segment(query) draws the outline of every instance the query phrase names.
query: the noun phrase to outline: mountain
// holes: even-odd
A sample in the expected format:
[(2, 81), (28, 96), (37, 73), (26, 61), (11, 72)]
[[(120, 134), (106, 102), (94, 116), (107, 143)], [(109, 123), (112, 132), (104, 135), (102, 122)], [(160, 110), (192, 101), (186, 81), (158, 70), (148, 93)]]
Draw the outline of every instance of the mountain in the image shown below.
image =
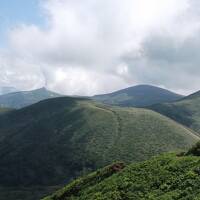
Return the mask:
[(200, 160), (200, 156), (188, 155), (177, 155), (174, 153), (169, 154), (165, 154), (151, 159), (147, 161), (126, 166), (122, 163), (117, 163), (97, 171), (82, 178), (76, 180), (52, 195), (43, 199), (44, 200), (112, 200), (154, 200), (196, 200), (200, 199), (200, 170), (199, 166)]
[[(121, 108), (108, 106), (85, 99), (65, 97), (59, 97), (42, 101), (36, 104), (0, 115), (0, 188), (2, 187), (5, 195), (11, 195), (10, 188), (14, 188), (15, 193), (24, 195), (23, 191), (29, 192), (31, 187), (37, 196), (45, 194), (45, 191), (49, 191), (49, 187), (62, 185), (68, 182), (74, 178), (109, 164), (120, 159), (128, 163), (144, 160), (159, 153), (187, 148), (200, 139), (193, 132), (179, 124), (153, 111), (144, 109), (134, 108)], [(28, 200), (28, 196), (18, 198)], [(9, 193), (5, 194), (6, 189)], [(35, 188), (36, 185), (39, 189)], [(22, 192), (20, 188), (23, 188)]]
[(62, 95), (50, 91), (45, 88), (40, 88), (40, 89), (29, 91), (24, 91), (12, 93), (7, 94), (3, 95), (0, 96), (0, 106), (3, 107), (15, 108), (16, 109), (22, 108), (27, 106), (38, 102), (45, 99), (58, 97)]
[(92, 99), (102, 102), (106, 104), (122, 106), (143, 107), (159, 103), (168, 102), (172, 102), (177, 100), (183, 97), (183, 96), (161, 88), (149, 85), (140, 85), (132, 87), (131, 87), (121, 90), (108, 94), (93, 96)]
[(170, 103), (159, 104), (151, 106), (149, 108), (165, 115), (186, 126), (187, 126), (196, 131), (200, 134), (200, 91), (199, 91), (180, 100), (176, 102)]
[(17, 92), (18, 90), (16, 88), (12, 87), (0, 87), (0, 95), (2, 95), (10, 93)]

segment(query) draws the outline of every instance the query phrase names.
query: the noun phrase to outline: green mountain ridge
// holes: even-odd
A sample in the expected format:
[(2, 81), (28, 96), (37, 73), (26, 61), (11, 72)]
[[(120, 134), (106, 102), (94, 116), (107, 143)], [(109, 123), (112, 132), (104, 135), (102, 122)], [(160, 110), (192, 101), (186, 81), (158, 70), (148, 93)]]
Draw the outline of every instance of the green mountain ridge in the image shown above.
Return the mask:
[[(115, 200), (185, 200), (196, 200), (200, 199), (200, 157), (192, 155), (177, 155), (174, 153), (168, 153), (150, 159), (144, 162), (129, 165), (125, 167), (120, 164), (115, 164), (99, 170), (93, 173), (76, 180), (49, 196), (42, 200), (108, 200), (112, 199)], [(115, 170), (116, 165), (119, 167)]]
[[(139, 108), (124, 108), (108, 106), (85, 99), (64, 97), (45, 100), (31, 106), (0, 115), (0, 183), (0, 187), (4, 188), (8, 187), (8, 194), (11, 194), (10, 187), (27, 188), (31, 188), (35, 186), (39, 186), (45, 190), (40, 189), (39, 193), (43, 196), (49, 187), (61, 185), (65, 184), (75, 178), (116, 161), (121, 160), (128, 163), (145, 160), (155, 155), (165, 152), (176, 150), (183, 150), (189, 147), (200, 139), (193, 132), (181, 125), (153, 111)], [(28, 200), (27, 196), (19, 199)], [(37, 197), (40, 196), (37, 192)]]
[(196, 93), (190, 95), (178, 101), (171, 103), (157, 104), (149, 107), (149, 108), (166, 116), (190, 128), (194, 130), (200, 134), (200, 92), (196, 92)]
[(38, 89), (30, 91), (22, 91), (10, 93), (2, 95), (0, 95), (0, 106), (3, 107), (13, 108), (17, 109), (25, 107), (46, 99), (58, 97), (63, 96), (61, 95), (56, 93), (48, 90), (45, 88), (41, 88), (39, 89)]
[(173, 102), (183, 98), (183, 96), (172, 92), (168, 90), (161, 88), (149, 85), (136, 85), (138, 86), (131, 87), (124, 89), (108, 94), (101, 95), (97, 95), (91, 98), (93, 99), (100, 102), (111, 105), (125, 106), (125, 107), (129, 106), (134, 107), (144, 107), (159, 103), (169, 102)]

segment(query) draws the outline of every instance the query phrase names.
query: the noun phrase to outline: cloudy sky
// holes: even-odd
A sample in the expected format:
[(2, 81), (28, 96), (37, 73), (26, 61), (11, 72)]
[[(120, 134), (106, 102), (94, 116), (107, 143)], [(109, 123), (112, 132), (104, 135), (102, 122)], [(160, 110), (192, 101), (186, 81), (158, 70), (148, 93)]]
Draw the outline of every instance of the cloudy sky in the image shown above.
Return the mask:
[(66, 94), (89, 95), (100, 93), (104, 93), (138, 84), (151, 84), (163, 87), (180, 93), (187, 94), (200, 89), (200, 0), (194, 0), (83, 0), (12, 0), (12, 4), (8, 1), (0, 1), (0, 86), (13, 86), (23, 90), (30, 90), (45, 86), (52, 90)]

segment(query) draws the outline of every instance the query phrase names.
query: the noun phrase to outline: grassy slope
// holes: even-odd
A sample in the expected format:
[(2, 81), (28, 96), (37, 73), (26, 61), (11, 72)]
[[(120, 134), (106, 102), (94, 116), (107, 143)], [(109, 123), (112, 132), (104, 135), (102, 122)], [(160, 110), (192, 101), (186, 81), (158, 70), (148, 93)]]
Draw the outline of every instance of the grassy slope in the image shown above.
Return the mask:
[(40, 88), (42, 89), (39, 89), (31, 91), (23, 91), (0, 95), (0, 106), (5, 107), (13, 108), (17, 109), (33, 104), (45, 99), (57, 97), (62, 96), (58, 94), (47, 90), (44, 88)]
[(200, 133), (200, 95), (199, 93), (195, 93), (195, 94), (189, 96), (179, 101), (172, 103), (168, 103), (155, 105), (150, 107), (152, 109), (173, 119), (180, 123), (181, 123)]
[[(132, 108), (124, 108), (110, 107), (94, 103), (90, 101), (72, 98), (62, 97), (63, 98), (50, 99), (20, 110), (14, 111), (0, 116), (0, 186), (26, 186), (43, 185), (46, 191), (45, 187), (51, 185), (63, 184), (71, 180), (71, 179), (118, 160), (129, 162), (144, 160), (152, 156), (163, 152), (180, 149), (185, 149), (199, 139), (191, 132), (187, 129), (173, 121), (159, 114), (149, 110)], [(41, 190), (41, 194), (45, 193)]]
[(114, 173), (107, 177), (103, 175), (109, 171), (110, 167), (105, 168), (87, 176), (76, 180), (62, 189), (58, 191), (51, 196), (45, 198), (44, 200), (111, 200), (109, 199), (118, 200), (173, 200), (196, 200), (200, 199), (200, 161), (200, 157), (190, 156), (177, 157), (175, 154), (165, 154), (144, 162), (136, 164), (132, 164), (126, 167), (117, 173)]
[(157, 87), (149, 85), (140, 85), (136, 86), (117, 91), (109, 94), (101, 95), (97, 95), (93, 97), (94, 100), (102, 102), (111, 105), (128, 106), (139, 107), (143, 107), (151, 105), (158, 103), (168, 102), (172, 102), (177, 100), (183, 97), (184, 96), (179, 95), (167, 90)]

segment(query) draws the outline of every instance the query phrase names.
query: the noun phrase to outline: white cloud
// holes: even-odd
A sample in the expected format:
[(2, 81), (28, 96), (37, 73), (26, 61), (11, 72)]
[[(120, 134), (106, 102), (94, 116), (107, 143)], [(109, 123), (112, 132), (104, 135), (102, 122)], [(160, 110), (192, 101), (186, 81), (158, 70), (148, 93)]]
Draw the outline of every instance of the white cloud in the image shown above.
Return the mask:
[[(46, 25), (45, 27), (41, 27), (36, 24), (29, 25), (21, 24), (11, 30), (9, 34), (9, 44), (6, 51), (2, 51), (0, 59), (1, 80), (0, 84), (8, 84), (16, 86), (23, 89), (31, 89), (41, 86), (45, 83), (51, 89), (70, 94), (90, 95), (91, 94), (107, 92), (138, 83), (146, 83), (162, 85), (178, 91), (189, 91), (194, 90), (199, 82), (197, 79), (184, 90), (186, 86), (181, 76), (189, 80), (197, 75), (187, 74), (190, 68), (198, 68), (199, 60), (195, 58), (195, 62), (189, 62), (195, 57), (193, 49), (199, 49), (199, 43), (195, 43), (198, 39), (200, 25), (199, 23), (198, 0), (145, 0), (87, 0), (83, 1), (79, 0), (43, 0), (41, 4)], [(178, 78), (174, 76), (174, 71), (172, 71), (172, 65), (176, 72), (180, 74)]]

